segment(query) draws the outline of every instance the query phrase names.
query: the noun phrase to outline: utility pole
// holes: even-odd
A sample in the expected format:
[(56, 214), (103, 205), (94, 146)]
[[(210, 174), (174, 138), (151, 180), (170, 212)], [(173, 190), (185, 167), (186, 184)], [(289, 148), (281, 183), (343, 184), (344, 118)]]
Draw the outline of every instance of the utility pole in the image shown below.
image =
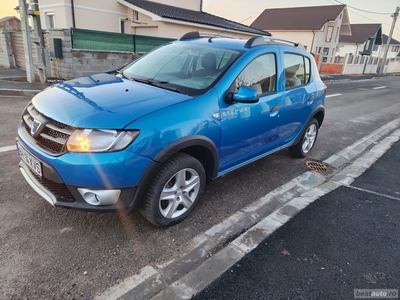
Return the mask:
[(397, 18), (399, 14), (400, 7), (397, 7), (395, 13), (392, 15), (393, 19), (393, 20), (389, 36), (386, 44), (386, 48), (384, 54), (382, 63), (379, 71), (379, 75), (382, 75), (383, 73), (386, 61), (390, 43), (393, 33), (397, 19)]
[(27, 82), (31, 83), (35, 82), (34, 68), (32, 56), (32, 46), (31, 42), (29, 22), (28, 23), (27, 6), (25, 0), (19, 0), (19, 12), (20, 10), (21, 23), (23, 39), (24, 50), (25, 54), (26, 68)]
[(44, 40), (41, 26), (38, 0), (34, 0), (31, 4), (32, 9), (27, 12), (32, 16), (33, 27), (34, 29), (34, 39), (31, 41), (36, 45), (37, 63), (37, 68), (40, 80), (42, 83), (46, 83), (45, 60), (44, 55)]

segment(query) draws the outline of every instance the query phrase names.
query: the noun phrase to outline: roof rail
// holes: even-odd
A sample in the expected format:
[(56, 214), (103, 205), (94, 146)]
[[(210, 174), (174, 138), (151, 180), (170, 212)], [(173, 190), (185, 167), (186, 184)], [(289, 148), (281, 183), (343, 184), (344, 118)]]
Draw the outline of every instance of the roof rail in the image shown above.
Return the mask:
[(180, 41), (193, 38), (203, 38), (207, 37), (209, 38), (222, 37), (226, 38), (239, 39), (236, 37), (219, 33), (203, 32), (193, 31), (185, 34), (179, 39)]
[(285, 39), (273, 37), (274, 36), (256, 36), (251, 38), (246, 42), (245, 47), (250, 48), (259, 45), (265, 44), (269, 42), (269, 41), (274, 42), (281, 42), (291, 44), (295, 47), (299, 48), (304, 50), (305, 49), (303, 45), (300, 43)]

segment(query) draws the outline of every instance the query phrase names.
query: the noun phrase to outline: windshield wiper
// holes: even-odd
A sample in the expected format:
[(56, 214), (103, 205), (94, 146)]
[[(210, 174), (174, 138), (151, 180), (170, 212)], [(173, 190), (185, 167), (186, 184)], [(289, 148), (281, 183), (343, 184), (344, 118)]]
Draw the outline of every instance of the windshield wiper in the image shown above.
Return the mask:
[(158, 87), (162, 88), (163, 89), (170, 90), (178, 93), (182, 93), (179, 89), (172, 87), (166, 86), (164, 85), (169, 83), (169, 81), (155, 81), (151, 79), (133, 78), (131, 78), (132, 80), (143, 83)]

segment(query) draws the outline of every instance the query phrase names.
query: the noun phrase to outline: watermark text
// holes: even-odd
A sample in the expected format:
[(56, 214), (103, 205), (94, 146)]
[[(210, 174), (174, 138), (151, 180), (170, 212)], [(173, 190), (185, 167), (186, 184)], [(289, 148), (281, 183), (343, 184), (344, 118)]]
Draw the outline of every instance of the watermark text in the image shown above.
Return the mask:
[(398, 299), (399, 297), (398, 289), (354, 289), (354, 298), (363, 299)]

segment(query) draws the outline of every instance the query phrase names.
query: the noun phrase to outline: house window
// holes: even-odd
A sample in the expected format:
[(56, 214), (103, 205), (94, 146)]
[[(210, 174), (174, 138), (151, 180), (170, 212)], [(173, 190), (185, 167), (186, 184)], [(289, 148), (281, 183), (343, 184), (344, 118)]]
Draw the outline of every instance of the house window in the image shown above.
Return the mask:
[(339, 27), (337, 27), (336, 36), (335, 40), (336, 42), (337, 44), (339, 40)]
[(400, 47), (398, 46), (392, 46), (392, 50), (390, 51), (394, 52), (398, 52)]
[(326, 36), (326, 40), (324, 41), (328, 42), (331, 42), (334, 28), (333, 26), (328, 26), (327, 34)]
[(379, 46), (378, 45), (374, 45), (373, 50), (374, 51), (378, 51)]
[(323, 50), (323, 55), (328, 55), (329, 53), (329, 48), (328, 47), (324, 47)]
[(136, 11), (133, 11), (133, 17), (134, 21), (138, 21), (139, 19), (139, 15), (138, 11), (134, 10)]
[(120, 31), (121, 33), (125, 33), (125, 23), (123, 19), (121, 19), (120, 22)]
[(370, 40), (368, 39), (365, 46), (365, 50), (369, 50), (370, 46)]
[(55, 20), (54, 11), (50, 11), (52, 12), (45, 12), (45, 17), (46, 29), (50, 29), (55, 28)]
[(325, 57), (327, 56), (323, 57), (322, 62), (326, 63), (327, 61), (327, 57)]

